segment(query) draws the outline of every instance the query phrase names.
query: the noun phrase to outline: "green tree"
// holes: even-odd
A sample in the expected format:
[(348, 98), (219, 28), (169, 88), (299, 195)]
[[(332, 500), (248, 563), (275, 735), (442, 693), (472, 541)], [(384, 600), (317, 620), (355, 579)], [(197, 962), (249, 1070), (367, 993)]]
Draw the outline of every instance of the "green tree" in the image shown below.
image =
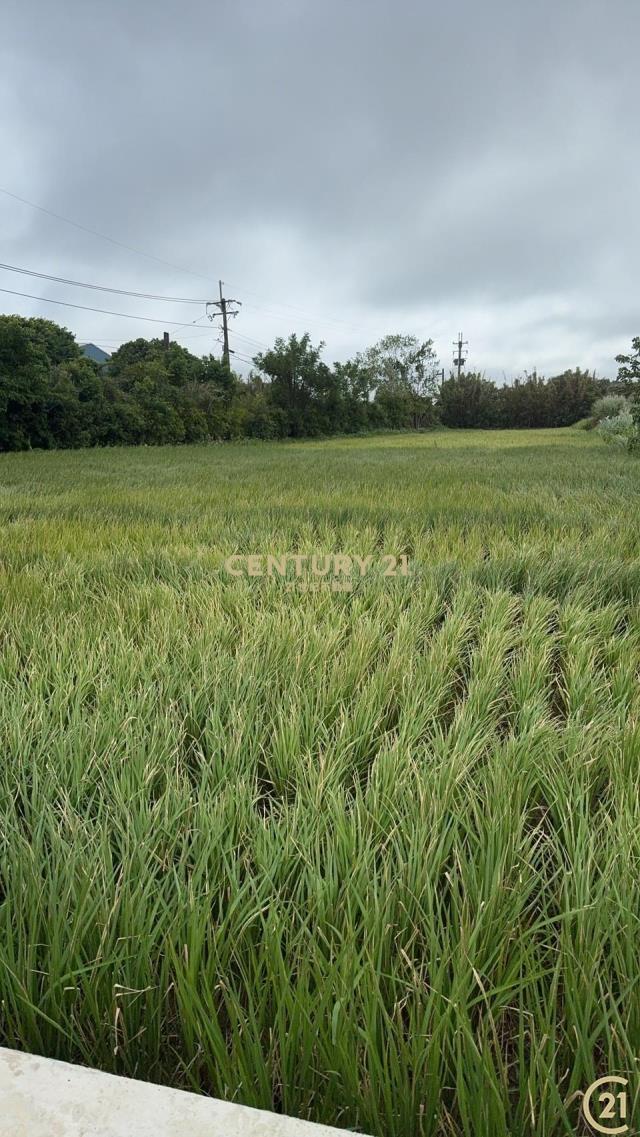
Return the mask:
[(49, 372), (49, 380), (44, 401), (44, 410), (47, 422), (49, 446), (59, 448), (73, 448), (93, 445), (96, 441), (96, 426), (100, 422), (104, 408), (104, 386), (97, 373), (98, 369), (95, 363), (83, 356), (61, 362)]
[(149, 340), (140, 338), (122, 344), (109, 359), (108, 370), (113, 377), (123, 374), (132, 364), (161, 364), (169, 381), (176, 386), (182, 386), (190, 382), (216, 383), (220, 388), (232, 394), (236, 381), (230, 369), (223, 363), (210, 355), (204, 358), (196, 356), (177, 342), (170, 342), (166, 348), (162, 339), (156, 338)]
[(340, 415), (338, 383), (335, 376), (321, 358), (324, 343), (313, 346), (308, 332), (300, 337), (292, 333), (286, 341), (281, 337), (277, 338), (272, 349), (256, 355), (253, 361), (258, 370), (270, 379), (270, 397), (274, 406), (285, 412), (287, 423), (287, 433), (294, 437), (329, 432), (336, 429), (336, 421)]
[(417, 427), (431, 424), (434, 418), (433, 399), (437, 392), (438, 382), (438, 360), (431, 340), (421, 341), (410, 335), (392, 334), (384, 337), (359, 357), (363, 365), (370, 375), (378, 411), (384, 424), (393, 427)]
[(366, 429), (371, 425), (372, 413), (372, 394), (374, 387), (374, 378), (371, 370), (362, 360), (360, 356), (354, 359), (335, 363), (333, 370), (336, 383), (340, 392), (342, 419), (340, 429), (346, 433), (357, 433)]
[(199, 360), (200, 368), (194, 380), (200, 383), (211, 384), (217, 388), (228, 403), (232, 400), (238, 389), (238, 377), (225, 362), (209, 354)]
[(178, 396), (167, 367), (162, 359), (151, 359), (129, 364), (118, 376), (120, 385), (128, 394), (140, 412), (140, 431), (136, 441), (148, 444), (159, 444), (183, 442), (186, 433), (183, 421), (178, 409)]
[(577, 367), (548, 379), (549, 422), (544, 425), (557, 426), (570, 425), (588, 416), (596, 400), (603, 392), (603, 385), (592, 374)]
[(84, 359), (71, 333), (48, 320), (10, 315), (0, 317), (0, 449), (48, 448), (60, 444), (57, 436), (63, 437), (62, 445), (81, 445), (85, 438), (75, 378), (76, 370), (87, 376), (93, 372), (93, 364)]
[(500, 409), (495, 425), (511, 428), (538, 428), (550, 425), (550, 413), (547, 386), (544, 379), (534, 370), (531, 374), (525, 373), (523, 378), (518, 377), (513, 382), (497, 390), (497, 396)]
[(72, 333), (65, 328), (47, 319), (36, 317), (23, 317), (13, 316), (0, 318), (18, 321), (25, 331), (30, 341), (42, 350), (50, 366), (55, 366), (63, 362), (84, 357)]
[(265, 382), (260, 375), (252, 372), (247, 380), (239, 384), (237, 394), (232, 410), (231, 427), (234, 437), (244, 436), (263, 439), (275, 439), (287, 437), (289, 427), (288, 416), (284, 408), (276, 406), (271, 399), (270, 384)]
[(450, 427), (481, 428), (490, 428), (500, 424), (500, 396), (494, 383), (478, 373), (461, 373), (459, 377), (452, 375), (442, 383), (437, 402), (440, 419), (443, 424)]
[(619, 365), (615, 390), (621, 394), (636, 398), (640, 397), (640, 335), (632, 338), (632, 351), (628, 354), (620, 354), (616, 356), (616, 361)]
[(384, 337), (376, 344), (362, 354), (361, 361), (370, 373), (374, 388), (386, 384), (397, 388), (401, 386), (419, 396), (435, 396), (438, 385), (438, 360), (431, 340), (419, 341), (416, 336), (396, 334), (392, 334)]
[(46, 445), (47, 432), (43, 406), (46, 394), (49, 362), (44, 348), (31, 333), (24, 320), (16, 316), (2, 316), (0, 320), (0, 447), (5, 450), (26, 449), (34, 445)]

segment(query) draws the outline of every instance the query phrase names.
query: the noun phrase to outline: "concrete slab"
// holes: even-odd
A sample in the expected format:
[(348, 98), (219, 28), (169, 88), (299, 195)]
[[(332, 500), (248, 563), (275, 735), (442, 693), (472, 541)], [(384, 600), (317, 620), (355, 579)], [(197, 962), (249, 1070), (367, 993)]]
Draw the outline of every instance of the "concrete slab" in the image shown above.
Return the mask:
[(345, 1131), (189, 1093), (112, 1075), (67, 1063), (0, 1048), (0, 1137), (345, 1137)]

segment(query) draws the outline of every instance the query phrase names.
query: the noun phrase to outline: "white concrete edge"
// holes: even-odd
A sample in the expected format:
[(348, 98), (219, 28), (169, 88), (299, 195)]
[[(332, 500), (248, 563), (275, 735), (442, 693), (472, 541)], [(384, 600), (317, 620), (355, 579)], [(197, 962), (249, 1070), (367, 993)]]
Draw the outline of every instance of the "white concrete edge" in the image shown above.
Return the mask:
[(0, 1137), (345, 1137), (345, 1130), (312, 1123), (183, 1091), (105, 1073), (84, 1067), (0, 1047)]

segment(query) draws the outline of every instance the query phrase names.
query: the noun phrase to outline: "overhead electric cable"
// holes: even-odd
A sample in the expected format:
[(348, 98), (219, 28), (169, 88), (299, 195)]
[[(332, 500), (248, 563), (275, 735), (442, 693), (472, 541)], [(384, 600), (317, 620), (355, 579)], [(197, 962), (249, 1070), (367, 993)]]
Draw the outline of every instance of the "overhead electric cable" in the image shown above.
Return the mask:
[[(316, 323), (332, 323), (352, 330), (361, 331), (365, 331), (364, 327), (352, 324), (338, 318), (325, 315), (315, 316), (303, 309), (297, 306), (274, 300), (272, 301), (267, 301), (268, 305), (288, 309)], [(261, 306), (245, 302), (245, 307), (251, 307), (275, 318), (284, 319), (285, 317), (277, 313), (271, 312)], [(256, 297), (259, 299), (265, 299), (251, 290), (235, 285), (231, 286), (245, 294)]]
[(136, 248), (82, 224), (22, 197), (0, 186), (0, 192), (47, 215), (51, 216), (82, 231), (101, 238), (116, 246), (120, 247), (173, 269), (214, 283), (211, 279), (201, 274), (172, 263)]
[(82, 282), (8, 264), (0, 263), (0, 269), (42, 279), (48, 280), (57, 283), (137, 298), (199, 305), (204, 305), (208, 302), (204, 299), (187, 298), (140, 292), (85, 282)]
[(192, 323), (173, 321), (168, 321), (165, 319), (140, 316), (108, 310), (56, 300), (16, 291), (0, 288), (0, 292), (34, 300), (38, 302), (50, 303), (71, 308), (84, 310), (140, 321), (162, 324), (166, 326), (183, 327), (193, 327)]
[[(205, 275), (155, 256), (65, 216), (29, 200), (1, 186), (0, 192), (17, 201), (91, 235), (98, 237), (114, 245), (153, 261), (171, 269), (214, 283), (212, 279)], [(286, 308), (316, 323), (329, 323), (358, 331), (366, 331), (363, 326), (354, 325), (334, 317), (320, 315), (315, 316), (296, 306), (277, 301), (266, 301), (278, 307)], [(255, 305), (247, 305), (275, 319), (284, 320), (284, 316)], [(250, 295), (265, 299), (258, 294), (246, 289), (240, 289)], [(188, 302), (185, 298), (173, 298), (177, 301)], [(154, 296), (153, 299), (171, 299), (169, 298)], [(76, 283), (68, 280), (63, 283)]]

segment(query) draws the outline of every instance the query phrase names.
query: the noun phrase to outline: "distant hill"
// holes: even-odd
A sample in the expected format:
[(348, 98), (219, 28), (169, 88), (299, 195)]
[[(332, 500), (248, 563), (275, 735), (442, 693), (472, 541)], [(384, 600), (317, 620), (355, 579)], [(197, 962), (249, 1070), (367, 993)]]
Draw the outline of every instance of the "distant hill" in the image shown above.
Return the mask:
[(108, 353), (93, 343), (83, 343), (79, 345), (81, 350), (85, 356), (94, 361), (101, 364), (106, 363), (110, 358), (110, 353)]

